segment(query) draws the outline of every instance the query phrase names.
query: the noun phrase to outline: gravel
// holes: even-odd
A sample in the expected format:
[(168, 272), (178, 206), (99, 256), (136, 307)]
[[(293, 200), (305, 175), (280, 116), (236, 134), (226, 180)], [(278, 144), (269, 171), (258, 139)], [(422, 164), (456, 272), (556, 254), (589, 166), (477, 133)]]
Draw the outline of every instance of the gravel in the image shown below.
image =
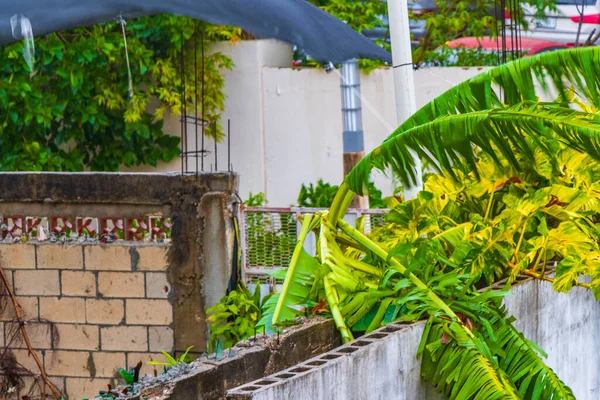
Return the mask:
[[(123, 385), (118, 387), (111, 392), (114, 396), (112, 398), (120, 400), (129, 399), (137, 399), (144, 390), (167, 383), (183, 376), (193, 373), (198, 366), (197, 361), (189, 364), (185, 363), (176, 364), (168, 368), (167, 372), (159, 375), (156, 377), (150, 375), (146, 375), (140, 378), (132, 387)], [(97, 400), (106, 399), (112, 397), (106, 397), (108, 393), (106, 392), (100, 392), (99, 395), (91, 399)]]

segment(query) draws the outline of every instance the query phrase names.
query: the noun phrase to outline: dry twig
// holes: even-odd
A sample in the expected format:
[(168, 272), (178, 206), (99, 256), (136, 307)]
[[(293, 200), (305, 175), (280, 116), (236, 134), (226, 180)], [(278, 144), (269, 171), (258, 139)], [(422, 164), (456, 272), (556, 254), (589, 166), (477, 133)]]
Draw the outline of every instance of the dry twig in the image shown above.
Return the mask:
[(44, 382), (44, 392), (46, 386), (49, 388), (53, 395), (57, 400), (63, 397), (57, 388), (50, 380), (41, 361), (32, 346), (20, 312), (20, 307), (12, 289), (5, 274), (4, 270), (0, 265), (0, 276), (6, 289), (9, 294), (15, 311), (15, 315), (19, 325), (19, 329), (21, 333), (28, 350), (28, 352), (34, 359), (39, 369), (42, 378)]

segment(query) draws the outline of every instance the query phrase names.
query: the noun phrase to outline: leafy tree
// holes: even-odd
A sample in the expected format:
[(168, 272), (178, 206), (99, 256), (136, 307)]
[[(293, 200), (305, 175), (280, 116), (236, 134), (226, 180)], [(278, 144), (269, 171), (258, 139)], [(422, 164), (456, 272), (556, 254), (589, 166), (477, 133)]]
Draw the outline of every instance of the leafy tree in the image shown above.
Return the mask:
[[(591, 289), (600, 299), (600, 279), (598, 233), (600, 166), (600, 118), (597, 111), (600, 106), (600, 49), (586, 48), (537, 55), (494, 68), (451, 89), (419, 110), (355, 167), (342, 183), (328, 212), (305, 215), (299, 239), (281, 293), (273, 295), (265, 305), (261, 322), (274, 324), (298, 315), (295, 307), (324, 299), (345, 343), (353, 339), (355, 332), (369, 332), (394, 320), (428, 320), (418, 352), (423, 357), (422, 375), (450, 399), (574, 399), (572, 392), (541, 359), (545, 354), (516, 330), (500, 302), (506, 291), (490, 288), (481, 293), (479, 287), (509, 277), (508, 285), (521, 273), (552, 283), (556, 290), (566, 292), (576, 285)], [(395, 206), (388, 218), (389, 225), (370, 237), (343, 221), (342, 217), (355, 194), (361, 194), (373, 167), (383, 171), (390, 167), (405, 185), (414, 182), (414, 162), (409, 150), (428, 160), (441, 174), (428, 177), (426, 189), (414, 200)], [(310, 263), (301, 257), (303, 242), (310, 231), (318, 235), (317, 255)], [(555, 102), (539, 102), (538, 96), (552, 92), (561, 93)], [(545, 275), (548, 260), (558, 262), (554, 279)], [(590, 283), (580, 282), (580, 275), (591, 277)]]
[[(446, 43), (457, 38), (471, 36), (480, 37), (485, 35), (496, 36), (499, 32), (499, 25), (501, 21), (497, 21), (495, 3), (487, 0), (436, 0), (436, 9), (432, 12), (428, 12), (423, 15), (413, 15), (412, 18), (426, 20), (426, 32), (419, 45), (413, 52), (413, 63), (419, 65), (425, 62), (437, 64), (444, 59), (444, 55), (439, 53), (436, 49), (447, 49)], [(545, 9), (555, 9), (555, 0), (528, 0), (519, 3), (519, 15), (524, 16), (522, 8), (525, 5), (531, 6), (537, 15), (543, 17)], [(489, 63), (489, 55), (481, 54), (481, 62), (467, 57), (457, 60), (455, 65), (496, 65)], [(528, 28), (527, 21), (520, 17), (521, 28)], [(504, 10), (498, 10), (502, 19), (504, 18)]]
[[(497, 26), (496, 13), (494, 3), (487, 0), (435, 0), (436, 7), (433, 11), (422, 14), (411, 14), (411, 18), (415, 20), (424, 20), (426, 24), (426, 32), (413, 52), (413, 63), (418, 66), (424, 63), (444, 66), (459, 65), (463, 66), (472, 65), (497, 65), (497, 55), (469, 49), (460, 50), (457, 57), (448, 58), (448, 51), (447, 42), (461, 37), (470, 36), (497, 35)], [(387, 1), (377, 0), (307, 0), (343, 21), (358, 31), (384, 27), (381, 16), (387, 16)], [(543, 16), (544, 10), (549, 9), (555, 9), (555, 0), (529, 0), (519, 3), (520, 8), (524, 5), (532, 6), (538, 15)], [(381, 61), (371, 60), (360, 60), (361, 68), (367, 72), (381, 65)], [(387, 40), (377, 40), (379, 44), (390, 51), (390, 46)], [(527, 22), (521, 18), (523, 28), (527, 28)], [(504, 17), (503, 9), (500, 16)]]
[[(0, 48), (0, 170), (80, 171), (84, 169), (116, 171), (120, 166), (155, 165), (159, 161), (170, 161), (179, 154), (179, 138), (167, 135), (162, 130), (164, 113), (168, 108), (176, 115), (182, 112), (180, 61), (181, 57), (182, 37), (187, 59), (186, 67), (187, 95), (186, 102), (192, 113), (195, 95), (194, 84), (196, 77), (201, 88), (200, 67), (197, 75), (192, 60), (195, 52), (200, 55), (201, 46), (208, 45), (209, 35), (196, 43), (192, 37), (196, 22), (201, 30), (204, 26), (214, 35), (214, 28), (187, 18), (160, 15), (128, 21), (126, 29), (128, 54), (134, 94), (130, 97), (124, 40), (120, 24), (111, 23), (47, 35), (36, 39), (36, 61), (31, 72), (22, 55), (23, 43), (17, 43)], [(224, 104), (223, 79), (218, 72), (232, 67), (231, 60), (219, 53), (205, 56), (205, 112), (208, 120), (217, 121)]]

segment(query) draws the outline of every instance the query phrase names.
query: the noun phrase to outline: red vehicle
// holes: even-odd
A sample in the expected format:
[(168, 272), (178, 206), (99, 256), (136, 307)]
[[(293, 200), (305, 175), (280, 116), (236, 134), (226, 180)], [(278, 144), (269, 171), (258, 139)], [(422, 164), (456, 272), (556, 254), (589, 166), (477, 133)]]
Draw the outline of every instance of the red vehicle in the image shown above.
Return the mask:
[[(540, 53), (550, 51), (569, 48), (567, 45), (561, 43), (538, 39), (528, 38), (524, 37), (520, 39), (520, 43), (518, 43), (516, 38), (506, 37), (506, 50), (511, 52), (513, 45), (523, 51), (525, 56), (529, 56)], [(502, 38), (482, 37), (483, 38), (469, 37), (465, 37), (448, 42), (447, 46), (452, 49), (460, 48), (473, 49), (481, 48), (485, 51), (498, 52), (502, 50)]]

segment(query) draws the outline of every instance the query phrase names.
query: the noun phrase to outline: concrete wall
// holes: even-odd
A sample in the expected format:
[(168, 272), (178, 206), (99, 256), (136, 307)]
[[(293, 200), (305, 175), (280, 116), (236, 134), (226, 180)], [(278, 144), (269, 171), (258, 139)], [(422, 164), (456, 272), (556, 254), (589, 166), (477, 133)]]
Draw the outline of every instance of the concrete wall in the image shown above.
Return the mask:
[[(292, 51), (288, 44), (272, 40), (260, 40), (258, 41), (243, 41), (231, 45), (227, 42), (217, 43), (211, 51), (220, 52), (232, 59), (235, 65), (232, 71), (224, 71), (226, 103), (221, 121), (226, 127), (227, 120), (231, 118), (232, 136), (231, 157), (233, 168), (240, 176), (240, 195), (245, 200), (251, 190), (254, 194), (265, 190), (265, 150), (263, 100), (263, 75), (262, 70), (266, 65), (274, 68), (292, 66)], [(181, 171), (181, 160), (177, 159), (169, 163), (159, 163), (158, 168), (141, 167), (126, 170), (130, 172), (166, 171), (171, 172)], [(179, 117), (170, 115), (167, 111), (165, 115), (165, 131), (175, 136), (180, 136), (181, 128)], [(215, 170), (214, 147), (214, 140), (206, 137), (205, 146), (210, 152), (204, 159), (205, 171)], [(227, 170), (227, 147), (225, 142), (218, 145), (219, 162), (218, 166), (220, 171)], [(188, 149), (195, 149), (194, 125), (188, 124)], [(188, 167), (195, 171), (195, 158)]]
[[(271, 206), (288, 206), (295, 203), (302, 184), (315, 183), (320, 178), (332, 184), (340, 184), (343, 179), (343, 154), (340, 79), (336, 73), (327, 74), (323, 70), (280, 68), (263, 68), (263, 85), (266, 152), (266, 183), (264, 190)], [(392, 69), (385, 68), (376, 70), (367, 75), (361, 74), (361, 92), (364, 98), (363, 107), (363, 121), (366, 153), (373, 150), (398, 126), (396, 115)], [(419, 70), (415, 72), (417, 103), (420, 107), (454, 85), (479, 73), (478, 69), (444, 68)], [(375, 179), (376, 185), (387, 195), (392, 194), (394, 187), (391, 180), (379, 174)]]
[[(7, 237), (0, 244), (0, 262), (13, 286), (34, 347), (57, 386), (74, 400), (94, 395), (111, 383), (119, 368), (130, 368), (143, 361), (142, 374), (153, 372), (146, 364), (151, 358), (162, 360), (161, 350), (180, 352), (193, 345), (197, 354), (205, 349), (207, 341), (206, 308), (214, 304), (225, 294), (234, 267), (233, 244), (235, 237), (232, 218), (237, 217), (237, 176), (230, 174), (207, 174), (188, 176), (157, 174), (106, 174), (0, 173), (1, 198), (0, 203), (1, 233)], [(107, 244), (98, 238), (90, 239), (78, 234), (53, 242), (31, 235), (25, 227), (33, 218), (46, 221), (46, 237), (58, 230), (49, 220), (56, 217), (67, 218), (74, 222), (79, 218), (91, 219), (97, 229), (103, 219), (110, 218), (125, 224), (132, 218), (148, 221), (150, 217), (169, 218), (173, 225), (170, 237), (165, 240), (117, 241)], [(0, 314), (0, 340), (27, 369), (37, 373), (37, 368), (21, 342), (14, 341), (17, 326), (12, 306), (7, 306)], [(23, 227), (11, 237), (6, 236), (6, 226), (16, 222)], [(122, 228), (125, 235), (133, 224)], [(26, 383), (33, 381), (27, 376)]]
[[(65, 245), (48, 243), (30, 244), (2, 244), (0, 246), (0, 262), (13, 286), (24, 319), (28, 321), (27, 330), (34, 349), (38, 351), (48, 373), (60, 389), (70, 394), (71, 398), (80, 399), (92, 388), (101, 389), (117, 374), (119, 368), (130, 368), (143, 361), (143, 373), (152, 373), (152, 369), (145, 363), (151, 359), (162, 359), (161, 350), (170, 351), (174, 350), (173, 317), (173, 304), (167, 299), (172, 288), (167, 278), (169, 246), (156, 244), (100, 245)], [(1, 341), (9, 346), (17, 361), (33, 372), (37, 367), (22, 343), (11, 341), (18, 329), (12, 306), (7, 306), (0, 315)]]
[[(393, 324), (332, 351), (283, 371), (229, 391), (227, 397), (237, 399), (272, 400), (288, 398), (313, 400), (320, 399), (381, 399), (418, 400), (441, 399), (430, 386), (420, 380), (420, 361), (415, 357), (424, 324), (418, 323), (413, 325)], [(528, 280), (512, 290), (513, 296), (507, 298), (506, 303), (509, 310), (519, 320), (517, 327), (524, 331), (526, 337), (538, 343), (549, 355), (547, 362), (564, 382), (572, 388), (577, 400), (597, 400), (600, 392), (600, 371), (598, 359), (600, 352), (600, 309), (591, 292), (581, 289), (574, 289), (567, 295), (554, 292), (548, 283)]]
[[(222, 123), (231, 118), (231, 156), (233, 168), (240, 176), (240, 195), (245, 201), (250, 193), (264, 192), (271, 206), (288, 206), (295, 204), (302, 184), (314, 183), (321, 178), (332, 184), (339, 184), (343, 179), (342, 160), (342, 127), (340, 77), (334, 72), (328, 74), (321, 69), (303, 68), (292, 68), (291, 47), (272, 40), (239, 42), (233, 45), (221, 42), (215, 48), (233, 59), (236, 67), (224, 73), (227, 97)], [(366, 151), (370, 151), (382, 142), (397, 125), (392, 71), (386, 67), (361, 76), (361, 91), (364, 97), (363, 118)], [(482, 68), (425, 68), (415, 72), (417, 106), (421, 106), (453, 86), (481, 72)], [(180, 136), (180, 123), (178, 118), (167, 117), (165, 131)], [(390, 180), (379, 175), (375, 181), (385, 194), (391, 194), (393, 186)], [(223, 142), (219, 147), (219, 170), (227, 169), (227, 145)], [(180, 171), (181, 161), (176, 160), (169, 164), (160, 164), (158, 169), (166, 171)], [(214, 155), (210, 153), (205, 159), (205, 167), (208, 171), (214, 163)], [(215, 143), (207, 138), (206, 146), (211, 152)], [(192, 149), (195, 144), (190, 135), (189, 145)], [(135, 171), (151, 171), (147, 167)]]
[(193, 363), (194, 370), (191, 374), (180, 377), (169, 382), (149, 386), (141, 392), (141, 398), (152, 398), (154, 393), (160, 393), (161, 399), (180, 400), (203, 399), (219, 399), (224, 398), (228, 390), (245, 383), (284, 369), (337, 347), (342, 343), (333, 320), (316, 317), (306, 320), (304, 324), (283, 329), (280, 335), (268, 337), (260, 334), (239, 343), (234, 347), (226, 351), (222, 359), (216, 360), (198, 360)]

